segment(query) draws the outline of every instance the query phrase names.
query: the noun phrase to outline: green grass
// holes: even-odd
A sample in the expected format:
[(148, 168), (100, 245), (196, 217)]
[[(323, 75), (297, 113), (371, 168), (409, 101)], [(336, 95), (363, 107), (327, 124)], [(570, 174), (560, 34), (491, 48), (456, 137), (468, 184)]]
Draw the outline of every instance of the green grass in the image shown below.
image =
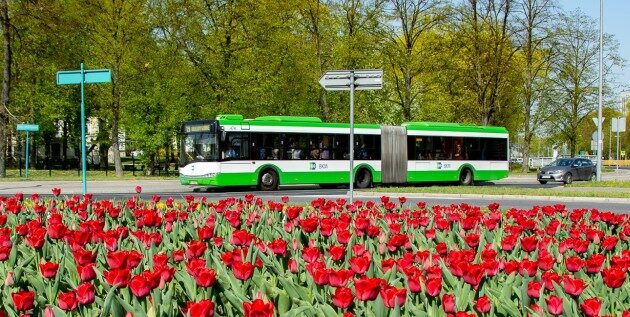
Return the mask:
[(566, 186), (566, 187), (570, 188), (574, 188), (595, 187), (602, 187), (625, 188), (630, 188), (630, 180), (626, 181), (612, 180), (611, 181), (591, 182), (576, 182)]
[(582, 188), (564, 188), (560, 189), (538, 188), (521, 188), (497, 186), (425, 186), (423, 187), (378, 187), (368, 190), (371, 192), (396, 193), (404, 194), (405, 193), (420, 193), (443, 194), (462, 194), (485, 195), (507, 195), (540, 196), (580, 197), (593, 197), (616, 198), (630, 198), (630, 191), (626, 192), (615, 192), (587, 191)]
[[(9, 181), (67, 181), (82, 180), (81, 173), (76, 170), (53, 170), (49, 172), (48, 170), (37, 170), (29, 169), (29, 178), (25, 180), (25, 172), (23, 169), (20, 177), (19, 170), (11, 169), (7, 171), (7, 176), (4, 178), (0, 178), (0, 182)], [(123, 178), (117, 178), (115, 172), (116, 171), (107, 171), (107, 175), (105, 171), (87, 171), (87, 178), (90, 180), (118, 180), (122, 179), (137, 180), (144, 179), (142, 180), (152, 179), (156, 180), (163, 179), (175, 179), (179, 176), (175, 175), (167, 176), (162, 173), (161, 176), (147, 176), (142, 174), (142, 171), (135, 171), (135, 177), (131, 171), (125, 171)]]

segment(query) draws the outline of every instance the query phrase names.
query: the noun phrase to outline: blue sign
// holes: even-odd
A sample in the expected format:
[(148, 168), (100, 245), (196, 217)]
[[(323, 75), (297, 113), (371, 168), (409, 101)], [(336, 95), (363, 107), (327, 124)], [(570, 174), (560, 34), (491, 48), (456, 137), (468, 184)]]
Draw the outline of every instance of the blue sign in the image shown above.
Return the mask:
[(18, 131), (22, 131), (35, 132), (39, 131), (39, 125), (35, 124), (17, 124), (17, 126), (16, 130)]
[[(92, 83), (111, 83), (111, 71), (108, 69), (96, 69), (94, 70), (83, 70), (84, 79), (83, 83), (87, 84)], [(71, 71), (58, 71), (56, 77), (58, 85), (81, 84), (81, 79), (82, 77), (81, 70), (75, 70)]]

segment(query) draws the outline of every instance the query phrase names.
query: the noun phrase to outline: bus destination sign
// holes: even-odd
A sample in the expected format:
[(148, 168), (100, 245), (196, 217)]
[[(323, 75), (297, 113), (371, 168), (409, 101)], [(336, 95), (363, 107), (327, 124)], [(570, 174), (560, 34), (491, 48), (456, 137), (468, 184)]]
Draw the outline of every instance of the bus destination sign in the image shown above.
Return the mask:
[(213, 131), (211, 123), (205, 123), (201, 124), (187, 124), (184, 129), (185, 133), (204, 132), (208, 132)]

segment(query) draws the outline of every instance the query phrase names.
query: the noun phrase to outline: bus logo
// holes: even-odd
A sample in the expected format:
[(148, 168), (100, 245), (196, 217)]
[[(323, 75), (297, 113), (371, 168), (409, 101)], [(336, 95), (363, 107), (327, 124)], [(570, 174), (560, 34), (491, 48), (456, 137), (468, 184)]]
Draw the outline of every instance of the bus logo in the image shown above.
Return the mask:
[(442, 162), (437, 162), (437, 169), (442, 169)]
[(316, 170), (316, 163), (314, 162), (310, 162), (310, 170)]

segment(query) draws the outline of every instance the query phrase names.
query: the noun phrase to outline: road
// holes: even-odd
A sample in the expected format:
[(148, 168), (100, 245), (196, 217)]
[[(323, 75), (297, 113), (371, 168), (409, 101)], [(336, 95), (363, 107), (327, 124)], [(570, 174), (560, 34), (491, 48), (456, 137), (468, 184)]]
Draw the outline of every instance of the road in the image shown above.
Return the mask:
[[(347, 197), (347, 189), (322, 189), (316, 186), (282, 186), (278, 192), (260, 192), (250, 188), (226, 189), (216, 189), (193, 191), (192, 187), (182, 186), (175, 180), (146, 180), (136, 181), (125, 180), (121, 181), (88, 181), (88, 191), (98, 199), (123, 199), (135, 194), (135, 185), (142, 186), (142, 197), (150, 199), (154, 195), (166, 197), (182, 198), (186, 195), (203, 196), (212, 199), (217, 199), (242, 196), (246, 193), (251, 193), (266, 200), (280, 200), (282, 196), (289, 196), (291, 201), (298, 203), (308, 202), (318, 197), (324, 197), (330, 199), (343, 198)], [(565, 204), (569, 209), (580, 208), (594, 208), (617, 212), (630, 213), (630, 199), (618, 199), (614, 201), (596, 201), (592, 199), (585, 201), (569, 198), (515, 198), (500, 197), (486, 198), (478, 196), (454, 197), (445, 195), (427, 194), (404, 194), (409, 200), (408, 204), (413, 205), (420, 201), (424, 201), (431, 205), (446, 205), (464, 203), (481, 206), (485, 206), (493, 202), (499, 202), (503, 208), (509, 208), (528, 209), (535, 205), (551, 205), (559, 203)], [(62, 194), (81, 194), (81, 182), (73, 181), (45, 182), (26, 181), (24, 182), (0, 182), (0, 195), (12, 195), (18, 192), (29, 194), (35, 193), (44, 194), (50, 193), (53, 187), (58, 187), (62, 189)], [(563, 186), (559, 184), (552, 184), (540, 185), (531, 177), (523, 177), (515, 176), (502, 180), (480, 184), (480, 186), (511, 186), (525, 188), (548, 188), (552, 190), (562, 190)], [(379, 200), (380, 194), (373, 193), (357, 192), (355, 197), (364, 201), (369, 200)], [(615, 176), (624, 179), (630, 179), (630, 170), (627, 174)], [(616, 188), (595, 188), (600, 191), (614, 191)], [(395, 197), (402, 194), (391, 194)], [(596, 190), (590, 188), (584, 190)]]

